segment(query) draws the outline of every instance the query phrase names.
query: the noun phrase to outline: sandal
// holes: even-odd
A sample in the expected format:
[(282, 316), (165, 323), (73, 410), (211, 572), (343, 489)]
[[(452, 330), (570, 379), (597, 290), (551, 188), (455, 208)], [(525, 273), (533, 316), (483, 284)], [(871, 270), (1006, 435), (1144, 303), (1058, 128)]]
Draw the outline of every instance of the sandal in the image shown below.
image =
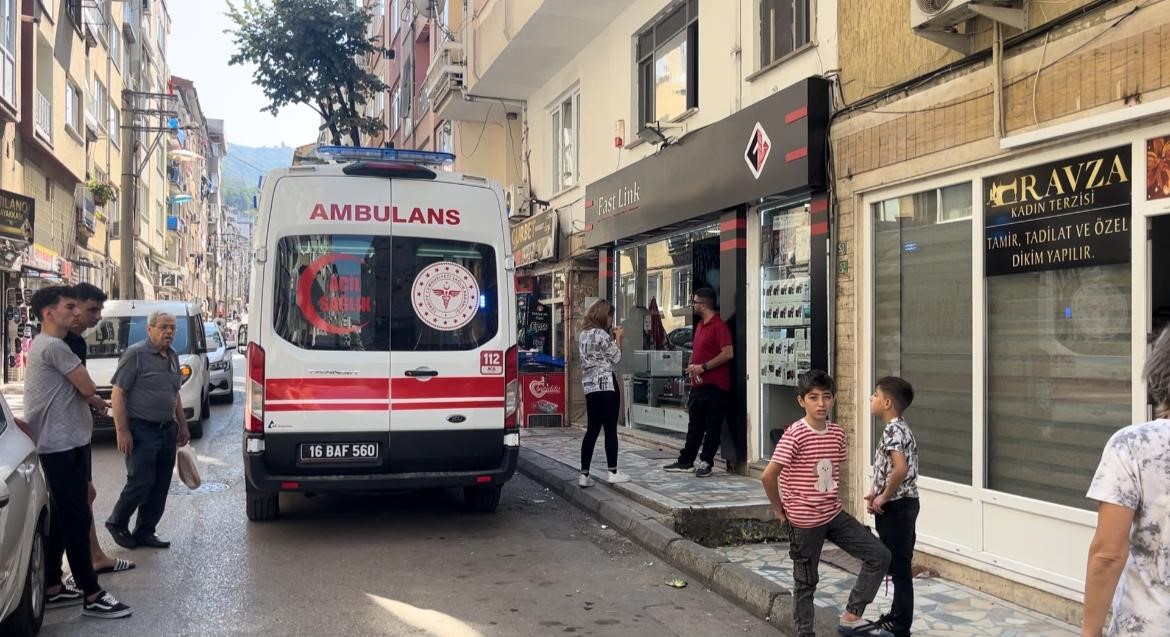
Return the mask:
[(134, 562), (121, 558), (116, 558), (114, 566), (106, 566), (95, 570), (97, 574), (117, 573), (135, 569), (136, 565)]

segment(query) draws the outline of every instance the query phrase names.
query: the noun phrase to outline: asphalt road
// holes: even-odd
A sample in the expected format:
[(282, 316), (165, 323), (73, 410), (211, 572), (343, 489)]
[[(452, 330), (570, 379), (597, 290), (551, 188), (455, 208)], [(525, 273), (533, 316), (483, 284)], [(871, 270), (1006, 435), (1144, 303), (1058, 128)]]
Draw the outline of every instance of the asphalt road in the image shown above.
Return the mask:
[[(249, 524), (244, 514), (244, 488), (240, 452), (242, 412), (241, 378), (237, 377), (237, 403), (216, 405), (204, 438), (195, 443), (206, 487), (192, 493), (175, 480), (159, 533), (174, 543), (169, 550), (141, 549), (127, 551), (115, 545), (99, 523), (99, 538), (109, 554), (138, 561), (135, 571), (101, 576), (102, 585), (134, 608), (130, 619), (107, 620), (81, 617), (79, 607), (48, 610), (42, 636), (314, 635), (430, 635), (460, 637), (499, 635), (771, 635), (775, 629), (695, 583), (678, 590), (663, 583), (681, 573), (520, 474), (505, 486), (502, 502), (494, 516), (463, 513), (459, 492), (425, 492), (380, 496), (285, 496), (279, 521)], [(94, 508), (99, 521), (105, 519), (124, 481), (124, 465), (111, 436), (99, 436), (94, 443), (94, 479), (100, 494)], [(244, 369), (242, 356), (236, 358), (237, 375)]]

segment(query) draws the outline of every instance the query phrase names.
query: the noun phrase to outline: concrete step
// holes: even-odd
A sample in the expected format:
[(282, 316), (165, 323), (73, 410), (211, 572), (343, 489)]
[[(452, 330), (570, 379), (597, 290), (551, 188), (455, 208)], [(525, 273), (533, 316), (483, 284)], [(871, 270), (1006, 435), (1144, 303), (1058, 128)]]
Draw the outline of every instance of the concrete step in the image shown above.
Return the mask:
[[(677, 451), (660, 447), (653, 448), (624, 439), (619, 446), (619, 468), (632, 477), (631, 482), (608, 485), (613, 490), (662, 515), (677, 533), (704, 546), (711, 547), (768, 541), (786, 541), (789, 535), (776, 521), (758, 480), (726, 472), (717, 466), (710, 478), (699, 478), (689, 473), (668, 473), (661, 468), (677, 459)], [(581, 439), (584, 431), (571, 427), (563, 429), (525, 429), (522, 434), (522, 446), (552, 461), (576, 471), (580, 468)], [(591, 472), (599, 481), (607, 474), (603, 435), (597, 443), (591, 463)]]

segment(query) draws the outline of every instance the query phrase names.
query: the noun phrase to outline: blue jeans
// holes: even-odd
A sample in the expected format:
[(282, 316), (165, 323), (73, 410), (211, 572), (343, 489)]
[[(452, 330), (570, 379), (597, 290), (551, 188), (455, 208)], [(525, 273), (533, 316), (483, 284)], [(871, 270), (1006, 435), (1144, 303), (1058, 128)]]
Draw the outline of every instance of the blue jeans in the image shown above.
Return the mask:
[(137, 509), (137, 522), (132, 534), (135, 538), (147, 537), (154, 534), (164, 512), (177, 452), (178, 426), (174, 421), (166, 423), (153, 423), (131, 418), (130, 427), (134, 445), (132, 451), (126, 458), (127, 482), (106, 523), (121, 529), (128, 529), (131, 517)]

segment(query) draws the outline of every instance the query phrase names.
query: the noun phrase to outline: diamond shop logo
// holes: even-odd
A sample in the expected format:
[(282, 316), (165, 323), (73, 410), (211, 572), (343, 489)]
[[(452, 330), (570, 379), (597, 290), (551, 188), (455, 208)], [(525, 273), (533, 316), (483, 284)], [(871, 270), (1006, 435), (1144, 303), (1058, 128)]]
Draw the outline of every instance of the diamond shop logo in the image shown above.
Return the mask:
[(745, 150), (744, 158), (754, 178), (758, 180), (764, 168), (772, 147), (771, 141), (761, 124), (757, 122), (754, 127)]

